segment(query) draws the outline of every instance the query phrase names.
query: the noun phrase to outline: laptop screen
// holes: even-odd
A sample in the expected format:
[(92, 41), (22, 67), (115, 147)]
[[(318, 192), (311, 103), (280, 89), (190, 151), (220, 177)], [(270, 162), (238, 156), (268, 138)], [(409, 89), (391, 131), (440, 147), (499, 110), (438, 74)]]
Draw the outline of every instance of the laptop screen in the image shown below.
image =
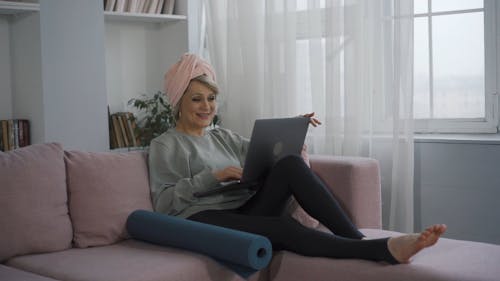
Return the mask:
[(309, 122), (309, 118), (301, 117), (295, 117), (293, 118), (283, 118), (261, 119), (256, 119), (253, 129), (243, 171), (242, 182), (249, 181), (255, 181), (263, 178), (276, 162), (283, 157), (292, 154), (300, 155), (306, 136)]

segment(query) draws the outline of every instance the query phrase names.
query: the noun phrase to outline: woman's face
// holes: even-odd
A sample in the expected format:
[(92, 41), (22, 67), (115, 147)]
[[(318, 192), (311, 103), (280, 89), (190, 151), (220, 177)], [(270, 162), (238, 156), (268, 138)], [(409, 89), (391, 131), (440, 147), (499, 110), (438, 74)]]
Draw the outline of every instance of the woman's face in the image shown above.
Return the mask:
[(206, 128), (211, 124), (216, 112), (217, 107), (216, 98), (216, 94), (208, 87), (199, 81), (193, 80), (190, 83), (186, 92), (182, 97), (179, 112), (179, 118), (177, 122), (182, 124), (183, 127), (190, 130), (198, 130)]

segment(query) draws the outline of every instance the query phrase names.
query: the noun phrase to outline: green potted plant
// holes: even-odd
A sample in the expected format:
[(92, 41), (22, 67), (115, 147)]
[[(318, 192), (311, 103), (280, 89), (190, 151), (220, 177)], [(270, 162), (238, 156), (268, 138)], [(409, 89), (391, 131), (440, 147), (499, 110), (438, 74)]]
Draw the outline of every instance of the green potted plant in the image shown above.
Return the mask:
[(175, 119), (173, 115), (173, 109), (169, 103), (164, 99), (165, 95), (163, 92), (159, 91), (152, 96), (142, 95), (141, 98), (134, 98), (129, 100), (128, 104), (132, 106), (138, 110), (138, 117), (136, 121), (137, 125), (135, 132), (140, 142), (141, 146), (149, 146), (151, 140), (160, 135), (170, 128), (175, 126)]

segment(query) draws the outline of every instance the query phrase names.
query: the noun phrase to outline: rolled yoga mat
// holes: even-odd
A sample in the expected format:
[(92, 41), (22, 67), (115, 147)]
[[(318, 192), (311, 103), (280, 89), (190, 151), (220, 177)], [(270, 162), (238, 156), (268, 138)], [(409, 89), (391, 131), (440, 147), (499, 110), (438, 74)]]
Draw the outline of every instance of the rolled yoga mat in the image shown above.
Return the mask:
[(264, 236), (221, 227), (143, 210), (137, 210), (130, 214), (127, 220), (126, 227), (132, 238), (164, 246), (176, 247), (208, 255), (218, 260), (245, 278), (268, 265), (272, 256), (272, 249), (271, 242)]

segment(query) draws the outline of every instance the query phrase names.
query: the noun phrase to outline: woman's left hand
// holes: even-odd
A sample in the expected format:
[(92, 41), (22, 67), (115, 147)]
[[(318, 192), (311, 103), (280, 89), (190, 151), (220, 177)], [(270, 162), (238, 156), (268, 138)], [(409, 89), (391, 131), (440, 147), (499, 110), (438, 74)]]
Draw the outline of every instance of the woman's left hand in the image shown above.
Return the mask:
[(309, 118), (310, 121), (309, 122), (312, 126), (317, 127), (317, 126), (322, 124), (320, 120), (313, 116), (316, 114), (313, 112), (311, 113), (309, 113), (301, 115), (303, 117)]

